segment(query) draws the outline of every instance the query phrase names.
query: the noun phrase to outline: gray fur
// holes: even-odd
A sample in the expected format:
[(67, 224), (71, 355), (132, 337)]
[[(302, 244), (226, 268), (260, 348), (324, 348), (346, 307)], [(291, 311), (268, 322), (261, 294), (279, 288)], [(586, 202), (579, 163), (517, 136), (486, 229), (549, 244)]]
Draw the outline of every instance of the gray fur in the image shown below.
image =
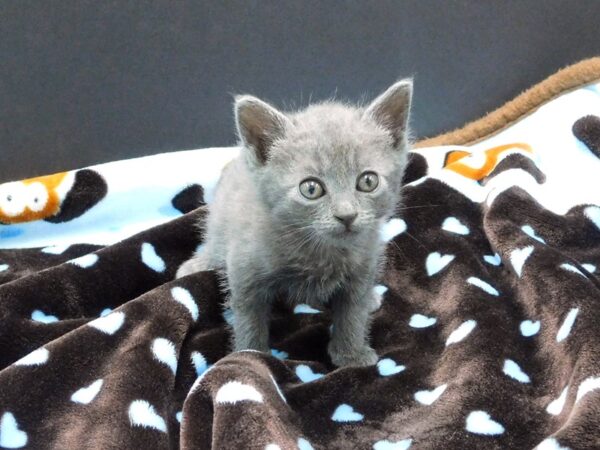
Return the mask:
[[(304, 303), (317, 307), (332, 306), (333, 328), (328, 350), (334, 365), (373, 365), (378, 357), (368, 343), (369, 314), (376, 301), (373, 288), (383, 261), (384, 245), (379, 238), (379, 227), (394, 213), (399, 200), (408, 147), (407, 126), (412, 89), (411, 80), (402, 80), (391, 87), (365, 109), (331, 101), (312, 105), (300, 112), (285, 114), (251, 96), (238, 97), (235, 104), (236, 120), (243, 153), (224, 169), (206, 220), (203, 249), (180, 267), (177, 277), (204, 270), (217, 270), (225, 278), (234, 315), (234, 348), (269, 351), (269, 321), (271, 304), (276, 297), (283, 297), (294, 303)], [(325, 185), (326, 195), (316, 200), (309, 200), (300, 195), (299, 184), (310, 176), (316, 178)], [(380, 184), (372, 194), (356, 190), (357, 178), (367, 170), (377, 172)], [(350, 226), (351, 232), (334, 216), (351, 216), (357, 216)]]

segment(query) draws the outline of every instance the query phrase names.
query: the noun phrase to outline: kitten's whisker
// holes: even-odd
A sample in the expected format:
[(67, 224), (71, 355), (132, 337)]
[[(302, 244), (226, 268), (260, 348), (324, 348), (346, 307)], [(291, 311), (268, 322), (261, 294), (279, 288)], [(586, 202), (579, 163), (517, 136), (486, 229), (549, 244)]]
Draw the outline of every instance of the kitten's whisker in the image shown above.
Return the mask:
[(307, 225), (303, 226), (299, 226), (301, 227), (296, 226), (292, 227), (285, 227), (290, 229), (278, 235), (279, 238), (284, 238), (292, 235), (298, 233), (302, 233), (306, 230), (310, 230), (312, 227), (312, 225)]
[(399, 252), (402, 253), (403, 258), (405, 256), (403, 252), (396, 242), (393, 240), (389, 241), (389, 242), (394, 245)]
[(436, 204), (432, 205), (419, 205), (415, 206), (401, 207), (397, 209), (397, 211), (401, 211), (411, 209), (423, 208), (436, 207), (443, 206), (441, 205)]
[(398, 251), (403, 259), (407, 260), (408, 259), (405, 252), (402, 250), (394, 240), (393, 240), (391, 241), (390, 241)]
[(293, 255), (296, 251), (300, 249), (304, 246), (310, 243), (313, 239), (313, 233), (311, 229), (306, 235), (301, 236), (301, 239), (294, 241), (291, 242), (292, 247), (288, 248), (290, 255)]
[(415, 237), (407, 231), (405, 230), (404, 232), (410, 237), (417, 242), (420, 246), (429, 251), (429, 247), (428, 247), (425, 245)]

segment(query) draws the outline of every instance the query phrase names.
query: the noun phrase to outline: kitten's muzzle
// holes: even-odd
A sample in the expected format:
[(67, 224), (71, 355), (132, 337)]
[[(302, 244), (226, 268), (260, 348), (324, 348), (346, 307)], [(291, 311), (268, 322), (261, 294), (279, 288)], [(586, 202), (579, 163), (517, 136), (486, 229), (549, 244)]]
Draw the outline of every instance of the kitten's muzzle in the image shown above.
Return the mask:
[(339, 222), (345, 226), (346, 230), (347, 231), (351, 231), (351, 227), (358, 215), (355, 211), (354, 213), (351, 213), (334, 215), (334, 218)]

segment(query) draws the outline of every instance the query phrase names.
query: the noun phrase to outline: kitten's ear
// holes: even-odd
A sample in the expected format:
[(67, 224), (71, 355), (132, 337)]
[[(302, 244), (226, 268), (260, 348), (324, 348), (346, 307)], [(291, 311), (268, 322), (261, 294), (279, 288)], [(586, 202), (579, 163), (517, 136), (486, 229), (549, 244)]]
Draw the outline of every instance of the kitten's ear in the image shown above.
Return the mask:
[(291, 124), (289, 118), (275, 108), (253, 96), (245, 95), (235, 97), (235, 118), (239, 137), (245, 146), (249, 147), (260, 164), (264, 164), (267, 162), (270, 148), (273, 142), (284, 135), (285, 131)]
[(408, 123), (410, 111), (413, 86), (412, 79), (403, 79), (394, 84), (372, 102), (366, 109), (363, 116), (372, 118), (381, 126), (390, 132), (394, 139), (394, 146), (397, 146), (401, 141), (405, 140), (404, 137), (408, 130)]

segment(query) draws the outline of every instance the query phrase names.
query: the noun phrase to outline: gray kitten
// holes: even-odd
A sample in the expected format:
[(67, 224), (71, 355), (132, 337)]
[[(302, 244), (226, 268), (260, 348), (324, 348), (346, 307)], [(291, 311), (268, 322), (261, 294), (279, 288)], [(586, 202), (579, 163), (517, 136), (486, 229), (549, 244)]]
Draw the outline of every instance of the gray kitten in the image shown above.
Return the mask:
[(379, 236), (379, 228), (394, 212), (399, 201), (408, 148), (407, 129), (413, 82), (403, 79), (392, 86), (364, 109), (330, 101), (312, 105), (300, 112), (285, 114), (257, 98), (245, 95), (235, 98), (235, 117), (243, 152), (224, 169), (206, 219), (203, 249), (179, 268), (178, 277), (205, 270), (217, 270), (224, 278), (230, 294), (230, 305), (234, 314), (234, 350), (252, 349), (269, 352), (269, 317), (272, 301), (280, 295), (296, 304), (303, 303), (316, 307), (331, 306), (333, 325), (328, 351), (333, 363), (338, 366), (376, 364), (378, 356), (368, 343), (369, 314), (374, 308), (376, 297), (373, 289), (384, 255), (384, 245)]

